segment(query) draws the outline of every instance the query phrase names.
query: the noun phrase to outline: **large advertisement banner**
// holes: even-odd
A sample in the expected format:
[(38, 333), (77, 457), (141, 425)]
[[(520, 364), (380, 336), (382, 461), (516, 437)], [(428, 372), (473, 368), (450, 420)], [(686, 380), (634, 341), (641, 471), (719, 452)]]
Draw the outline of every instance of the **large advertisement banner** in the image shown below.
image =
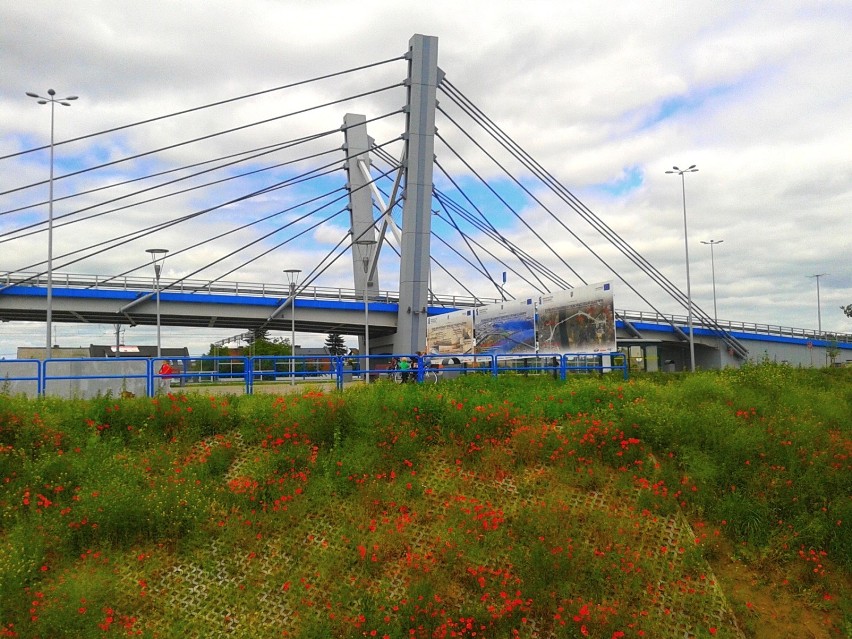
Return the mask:
[(493, 304), (477, 308), (475, 318), (476, 354), (515, 354), (522, 355), (535, 353), (535, 309), (532, 298)]
[(465, 309), (428, 317), (427, 322), (427, 352), (434, 355), (445, 354), (472, 354), (474, 350), (474, 309)]
[(591, 353), (612, 352), (616, 350), (616, 332), (612, 285), (607, 282), (558, 292), (541, 298), (538, 308), (538, 321), (539, 351), (543, 353)]

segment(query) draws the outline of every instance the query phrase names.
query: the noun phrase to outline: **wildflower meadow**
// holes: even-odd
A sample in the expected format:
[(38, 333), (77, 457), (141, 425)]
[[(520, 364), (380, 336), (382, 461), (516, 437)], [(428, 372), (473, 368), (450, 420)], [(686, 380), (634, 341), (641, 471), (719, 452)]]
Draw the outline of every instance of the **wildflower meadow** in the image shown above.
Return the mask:
[(807, 370), (766, 363), (721, 371), (643, 376), (572, 375), (563, 382), (546, 375), (464, 376), (432, 385), (376, 383), (330, 392), (306, 386), (291, 394), (230, 395), (168, 394), (153, 398), (33, 399), (0, 393), (0, 637), (200, 637), (559, 638), (852, 637), (852, 369)]

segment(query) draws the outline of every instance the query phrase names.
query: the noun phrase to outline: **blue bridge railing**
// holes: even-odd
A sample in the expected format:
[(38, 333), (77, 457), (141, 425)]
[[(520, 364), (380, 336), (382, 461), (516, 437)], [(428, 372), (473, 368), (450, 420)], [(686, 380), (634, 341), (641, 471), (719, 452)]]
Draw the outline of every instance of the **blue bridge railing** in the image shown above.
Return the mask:
[(564, 381), (572, 374), (618, 372), (628, 379), (628, 364), (623, 354), (615, 352), (603, 354), (472, 355), (454, 354), (431, 355), (291, 356), (139, 358), (133, 357), (24, 359), (0, 360), (0, 394), (39, 396), (90, 397), (107, 394), (127, 396), (143, 395), (150, 396), (165, 392), (215, 391), (251, 394), (257, 392), (287, 392), (287, 385), (324, 384), (342, 390), (348, 382), (435, 383), (462, 375), (481, 374), (496, 376), (507, 374), (534, 375), (547, 374)]

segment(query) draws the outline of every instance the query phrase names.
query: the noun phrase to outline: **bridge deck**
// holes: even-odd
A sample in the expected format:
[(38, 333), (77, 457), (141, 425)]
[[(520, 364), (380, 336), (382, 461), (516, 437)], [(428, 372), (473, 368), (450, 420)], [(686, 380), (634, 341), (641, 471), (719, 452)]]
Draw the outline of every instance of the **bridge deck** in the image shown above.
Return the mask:
[[(289, 295), (287, 284), (277, 284), (206, 280), (170, 280), (163, 278), (161, 282), (161, 325), (247, 329), (263, 321)], [(53, 321), (77, 323), (124, 323), (148, 325), (155, 323), (153, 293), (155, 282), (153, 277), (105, 276), (53, 273)], [(304, 332), (359, 334), (363, 332), (363, 304), (361, 293), (353, 289), (310, 286), (298, 288), (296, 299), (296, 329)], [(0, 321), (45, 321), (46, 273), (7, 273), (0, 275)], [(806, 340), (834, 340), (840, 343), (852, 343), (852, 333), (822, 334), (815, 330), (760, 323), (718, 320), (716, 324), (726, 332)], [(394, 332), (399, 294), (393, 291), (381, 291), (370, 297), (371, 333), (377, 336)], [(651, 330), (672, 325), (686, 327), (688, 316), (644, 311), (616, 310), (617, 318)], [(455, 295), (433, 295), (430, 300), (430, 314), (494, 303), (500, 299)], [(272, 330), (290, 330), (289, 311), (267, 325)], [(716, 330), (714, 326), (694, 317), (694, 327), (698, 330)]]

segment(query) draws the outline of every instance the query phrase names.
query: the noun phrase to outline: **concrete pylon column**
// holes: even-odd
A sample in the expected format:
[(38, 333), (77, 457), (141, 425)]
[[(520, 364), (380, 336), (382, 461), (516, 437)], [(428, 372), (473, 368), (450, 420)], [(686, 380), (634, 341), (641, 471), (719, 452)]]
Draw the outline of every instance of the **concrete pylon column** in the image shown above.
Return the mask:
[(431, 214), (433, 180), (436, 92), (439, 76), (437, 62), (438, 38), (414, 34), (409, 43), (409, 58), (405, 174), (405, 199), (403, 207), (403, 216), (397, 332), (394, 341), (394, 353), (412, 353), (425, 348), (430, 264)]
[[(374, 221), (371, 191), (369, 183), (363, 172), (358, 169), (357, 162), (362, 162), (369, 174), (370, 160), (369, 151), (370, 141), (367, 134), (365, 115), (345, 114), (344, 121), (345, 142), (344, 149), (347, 155), (346, 166), (348, 180), (351, 238), (353, 242), (362, 241), (373, 242), (377, 241)], [(356, 251), (352, 251), (355, 290), (363, 291), (365, 280), (372, 283), (368, 285), (369, 293), (378, 291), (378, 266), (374, 267), (368, 277), (365, 273)]]
[[(366, 116), (357, 114), (345, 114), (344, 119), (344, 128), (346, 161), (345, 166), (348, 178), (349, 204), (350, 214), (354, 287), (361, 299), (376, 295), (379, 288), (377, 258), (371, 254), (372, 267), (365, 271), (363, 257), (364, 250), (356, 243), (370, 243), (373, 250), (377, 247), (375, 227), (373, 221), (372, 195), (368, 179), (370, 163), (369, 149), (370, 145), (366, 125)], [(359, 351), (364, 353), (366, 349), (365, 338), (359, 338)], [(367, 171), (361, 171), (358, 166), (359, 161)]]

